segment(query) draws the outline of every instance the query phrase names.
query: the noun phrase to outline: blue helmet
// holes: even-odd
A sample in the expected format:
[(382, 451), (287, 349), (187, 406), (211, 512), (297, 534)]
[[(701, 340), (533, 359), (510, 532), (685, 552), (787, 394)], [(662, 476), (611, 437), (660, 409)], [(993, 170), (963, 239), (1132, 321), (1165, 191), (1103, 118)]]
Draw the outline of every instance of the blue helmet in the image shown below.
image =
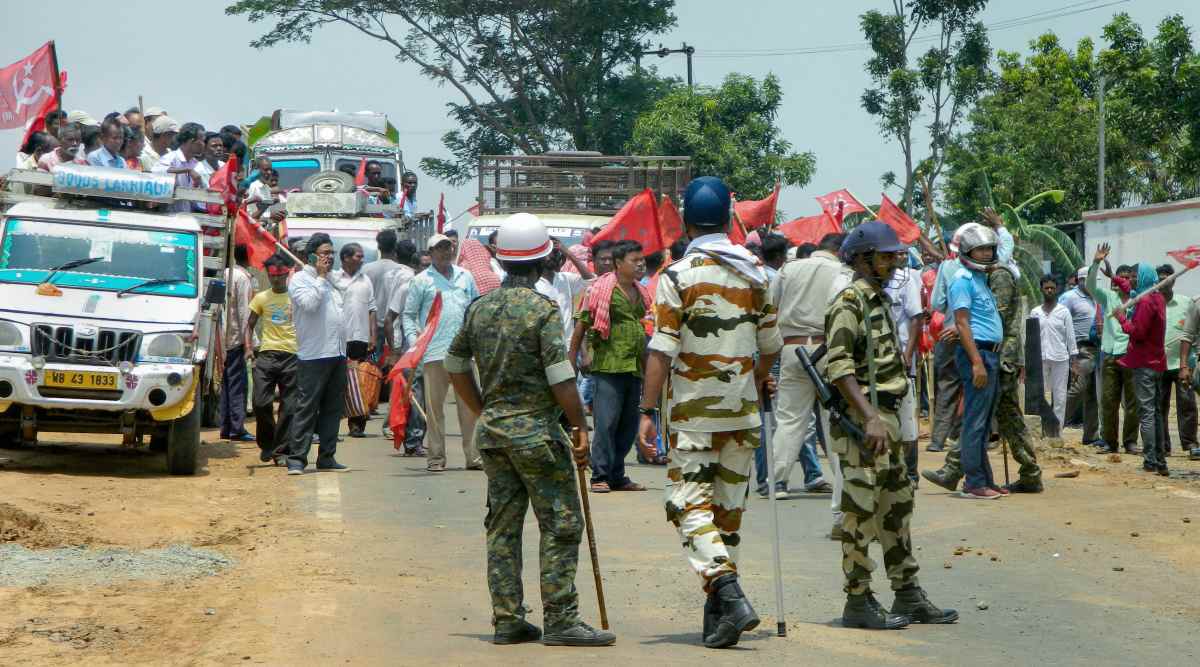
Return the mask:
[(855, 227), (848, 233), (840, 249), (840, 253), (844, 259), (848, 260), (856, 255), (869, 252), (895, 253), (907, 250), (908, 246), (900, 241), (895, 231), (889, 225), (877, 220), (871, 220)]
[(696, 177), (688, 184), (683, 197), (683, 218), (685, 223), (699, 227), (723, 227), (729, 222), (731, 198), (730, 191), (721, 179), (709, 176)]

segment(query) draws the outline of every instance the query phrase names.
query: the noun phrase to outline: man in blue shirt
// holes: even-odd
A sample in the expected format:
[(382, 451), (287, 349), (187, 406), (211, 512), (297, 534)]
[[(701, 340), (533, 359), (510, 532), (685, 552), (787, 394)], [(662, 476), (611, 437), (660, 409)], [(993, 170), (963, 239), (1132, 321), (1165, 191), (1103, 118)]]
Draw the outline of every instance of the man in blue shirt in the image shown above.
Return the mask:
[(116, 119), (107, 119), (101, 125), (101, 130), (100, 134), (101, 146), (87, 155), (88, 164), (94, 166), (125, 169), (127, 165), (121, 154), (121, 149), (124, 142), (124, 130)]
[(957, 368), (964, 387), (964, 400), (960, 443), (962, 464), (966, 478), (961, 496), (973, 499), (996, 499), (1009, 494), (995, 485), (986, 449), (998, 386), (1000, 345), (1003, 340), (1003, 327), (995, 299), (987, 284), (986, 272), (997, 263), (996, 256), (997, 236), (993, 230), (981, 226), (964, 233), (959, 243), (963, 268), (956, 272), (948, 290), (948, 306), (953, 315), (960, 342), (956, 358)]

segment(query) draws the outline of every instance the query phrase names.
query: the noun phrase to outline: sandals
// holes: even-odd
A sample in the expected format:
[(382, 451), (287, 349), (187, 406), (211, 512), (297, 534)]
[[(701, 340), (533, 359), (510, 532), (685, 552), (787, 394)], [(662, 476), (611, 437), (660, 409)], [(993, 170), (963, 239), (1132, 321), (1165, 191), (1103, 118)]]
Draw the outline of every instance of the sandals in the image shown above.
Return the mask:
[(631, 480), (627, 480), (621, 487), (612, 487), (611, 490), (619, 492), (624, 491), (646, 491), (647, 488)]
[(590, 488), (590, 493), (609, 493), (611, 490), (608, 483), (600, 481), (591, 483)]

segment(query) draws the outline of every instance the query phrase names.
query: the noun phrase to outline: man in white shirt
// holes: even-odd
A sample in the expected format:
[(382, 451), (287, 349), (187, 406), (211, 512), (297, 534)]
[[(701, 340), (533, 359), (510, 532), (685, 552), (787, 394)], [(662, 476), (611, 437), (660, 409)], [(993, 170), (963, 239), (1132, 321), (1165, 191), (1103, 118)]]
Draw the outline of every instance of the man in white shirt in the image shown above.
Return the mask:
[(1071, 312), (1063, 305), (1058, 302), (1058, 289), (1056, 281), (1052, 276), (1044, 276), (1041, 281), (1040, 288), (1044, 299), (1043, 304), (1032, 309), (1030, 317), (1038, 320), (1040, 327), (1040, 346), (1042, 358), (1042, 374), (1044, 386), (1050, 389), (1052, 408), (1060, 430), (1064, 425), (1070, 363), (1078, 354)]
[[(200, 124), (188, 122), (181, 127), (177, 136), (179, 147), (161, 156), (151, 172), (158, 174), (174, 174), (177, 187), (202, 187), (202, 180), (196, 171), (196, 167), (205, 149), (205, 129)], [(191, 202), (181, 200), (170, 206), (170, 210), (181, 212), (191, 211)]]
[[(406, 348), (406, 338), (402, 324), (404, 308), (409, 284), (416, 274), (413, 267), (417, 253), (416, 245), (411, 241), (406, 239), (397, 242), (395, 248), (396, 268), (387, 274), (384, 281), (387, 286), (388, 298), (383, 334), (391, 350), (391, 357), (387, 363), (394, 364)], [(423, 416), (415, 410), (410, 410), (405, 430), (403, 455), (425, 457), (427, 453), (422, 444), (425, 436), (426, 422)], [(409, 374), (409, 382), (412, 399), (417, 405), (424, 405), (424, 380), (419, 363)], [(385, 440), (389, 436), (385, 429)]]
[[(361, 245), (357, 243), (347, 243), (339, 251), (342, 268), (332, 271), (330, 281), (341, 297), (343, 314), (345, 323), (346, 355), (349, 363), (354, 366), (367, 359), (376, 347), (378, 326), (374, 290), (371, 282), (362, 269), (364, 254)], [(348, 417), (348, 436), (358, 438), (366, 437), (365, 430), (367, 415)]]
[(164, 153), (168, 152), (180, 129), (178, 122), (163, 114), (151, 118), (148, 109), (146, 119), (146, 138), (140, 160), (142, 171), (147, 172), (153, 171)]
[(317, 472), (338, 472), (350, 469), (335, 460), (338, 429), (343, 415), (347, 382), (345, 353), (346, 337), (341, 297), (328, 279), (332, 271), (334, 248), (328, 233), (314, 233), (308, 240), (306, 247), (307, 265), (294, 274), (288, 286), (298, 344), (297, 385), (299, 396), (291, 433), (291, 448), (288, 454), (288, 475), (302, 475), (307, 464), (314, 430), (319, 438)]
[(198, 161), (195, 169), (201, 180), (202, 187), (207, 189), (212, 175), (224, 165), (224, 159), (227, 155), (224, 143), (218, 133), (207, 132), (205, 136), (205, 150), (202, 159)]
[(919, 483), (917, 438), (919, 434), (915, 382), (917, 370), (916, 353), (923, 312), (921, 296), (921, 273), (917, 268), (905, 267), (895, 271), (893, 279), (883, 288), (891, 301), (891, 312), (909, 381), (909, 390), (901, 402), (899, 409), (901, 441), (904, 446), (907, 471), (908, 476), (915, 486)]
[[(564, 341), (570, 340), (574, 330), (574, 316), (581, 297), (588, 287), (588, 281), (595, 276), (584, 263), (565, 252), (559, 239), (553, 239), (554, 248), (543, 264), (542, 276), (535, 285), (535, 289), (555, 302), (563, 321)], [(581, 273), (564, 272), (560, 270), (568, 256)]]

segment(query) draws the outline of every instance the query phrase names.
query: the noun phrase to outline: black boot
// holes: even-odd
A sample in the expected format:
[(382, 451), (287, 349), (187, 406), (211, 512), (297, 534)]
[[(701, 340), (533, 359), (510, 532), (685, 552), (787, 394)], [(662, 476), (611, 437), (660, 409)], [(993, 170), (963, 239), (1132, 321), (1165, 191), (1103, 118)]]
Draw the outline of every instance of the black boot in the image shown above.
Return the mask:
[(940, 487), (952, 492), (956, 491), (962, 476), (953, 477), (946, 473), (944, 468), (935, 471), (929, 470), (925, 470), (921, 471), (922, 477)]
[(494, 634), (493, 643), (499, 645), (507, 645), (535, 641), (541, 638), (542, 634), (541, 630), (536, 626), (526, 621), (521, 620), (520, 625), (502, 630), (497, 628)]
[(721, 609), (719, 599), (715, 593), (709, 593), (704, 606), (702, 638), (707, 638), (715, 631), (721, 614)]
[(858, 595), (849, 594), (843, 612), (842, 622), (844, 627), (853, 628), (878, 629), (901, 629), (910, 623), (910, 617), (889, 613), (882, 607), (870, 592)]
[(704, 637), (704, 645), (709, 648), (723, 648), (735, 645), (738, 641), (741, 633), (756, 628), (760, 621), (740, 587), (736, 574), (731, 573), (719, 577), (711, 584), (719, 606), (720, 615), (715, 620), (713, 632)]
[(895, 602), (890, 613), (899, 616), (907, 616), (912, 622), (928, 624), (947, 624), (957, 622), (959, 615), (955, 609), (941, 609), (929, 601), (923, 589), (916, 585), (912, 585), (895, 592)]
[(1041, 493), (1045, 490), (1041, 479), (1034, 479), (1032, 480), (1021, 480), (1006, 485), (1003, 487), (1011, 493)]

